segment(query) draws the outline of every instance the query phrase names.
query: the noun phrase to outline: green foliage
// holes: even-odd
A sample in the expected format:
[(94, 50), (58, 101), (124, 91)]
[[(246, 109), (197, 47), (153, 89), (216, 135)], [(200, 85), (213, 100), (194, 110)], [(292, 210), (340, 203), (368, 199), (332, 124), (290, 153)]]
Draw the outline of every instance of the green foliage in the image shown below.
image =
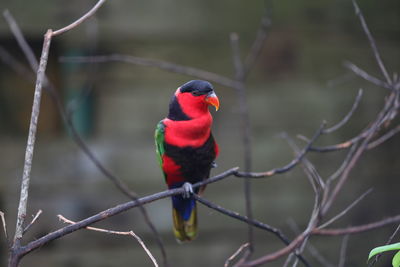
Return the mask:
[(392, 263), (393, 267), (399, 267), (400, 265), (400, 251), (398, 251), (395, 255), (392, 260)]
[(369, 254), (368, 260), (369, 260), (376, 255), (385, 252), (395, 250), (399, 250), (395, 255), (392, 260), (392, 263), (393, 267), (400, 267), (400, 242), (394, 244), (377, 247), (371, 250)]

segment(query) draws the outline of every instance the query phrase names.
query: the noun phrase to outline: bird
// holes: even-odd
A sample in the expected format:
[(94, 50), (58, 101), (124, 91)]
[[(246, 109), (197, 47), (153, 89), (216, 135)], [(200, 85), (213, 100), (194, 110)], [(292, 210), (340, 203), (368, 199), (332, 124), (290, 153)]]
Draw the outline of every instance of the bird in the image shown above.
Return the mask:
[(205, 187), (193, 189), (192, 184), (205, 180), (209, 177), (211, 168), (216, 167), (215, 160), (219, 153), (219, 148), (211, 132), (211, 128), (213, 119), (208, 107), (213, 105), (218, 112), (219, 106), (219, 100), (211, 83), (207, 81), (199, 80), (192, 80), (177, 88), (169, 103), (169, 109), (167, 117), (162, 120), (157, 124), (155, 132), (155, 141), (157, 158), (161, 168), (167, 185), (169, 189), (184, 187), (184, 194), (172, 196), (172, 207), (173, 229), (174, 235), (178, 242), (192, 241), (197, 235), (197, 214), (196, 201), (192, 193), (200, 194), (204, 191)]

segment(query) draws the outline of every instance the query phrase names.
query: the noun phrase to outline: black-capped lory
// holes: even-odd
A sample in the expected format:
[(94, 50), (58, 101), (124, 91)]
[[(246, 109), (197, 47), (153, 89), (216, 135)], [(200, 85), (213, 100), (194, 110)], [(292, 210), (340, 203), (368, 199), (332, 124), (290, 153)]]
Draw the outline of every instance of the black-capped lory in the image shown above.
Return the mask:
[[(169, 189), (181, 187), (185, 188), (185, 194), (181, 195), (172, 196), (172, 211), (174, 234), (178, 241), (191, 241), (197, 236), (197, 217), (196, 202), (192, 194), (193, 190), (191, 185), (209, 177), (211, 168), (215, 166), (215, 159), (218, 154), (218, 146), (213, 137), (211, 130), (213, 120), (208, 108), (209, 104), (213, 106), (218, 110), (219, 106), (219, 100), (214, 91), (213, 87), (209, 82), (200, 80), (193, 80), (184, 84), (178, 88), (170, 100), (168, 116), (158, 123), (155, 132), (155, 138), (157, 157), (165, 178), (166, 183)], [(194, 193), (201, 193), (205, 187), (194, 189)]]

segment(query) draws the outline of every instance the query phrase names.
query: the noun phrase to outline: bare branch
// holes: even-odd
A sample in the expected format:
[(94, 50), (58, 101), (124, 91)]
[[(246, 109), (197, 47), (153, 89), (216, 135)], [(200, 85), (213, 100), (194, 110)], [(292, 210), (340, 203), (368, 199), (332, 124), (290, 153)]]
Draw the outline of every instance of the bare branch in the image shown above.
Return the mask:
[(386, 133), (377, 139), (373, 141), (368, 144), (367, 149), (372, 149), (380, 145), (395, 135), (400, 132), (400, 125), (397, 125), (397, 126)]
[(385, 88), (391, 90), (392, 90), (391, 86), (385, 82), (369, 74), (365, 71), (360, 68), (353, 63), (348, 61), (346, 61), (345, 63), (344, 61), (344, 66), (351, 71), (357, 75), (371, 83), (383, 88)]
[(305, 231), (301, 234), (296, 237), (289, 245), (275, 252), (261, 257), (255, 260), (247, 262), (240, 266), (257, 266), (261, 264), (275, 260), (295, 250), (304, 240), (304, 239), (310, 235), (328, 235), (333, 236), (354, 234), (372, 230), (382, 227), (389, 224), (396, 223), (400, 222), (400, 215), (384, 219), (380, 221), (368, 224), (339, 229), (323, 229), (315, 228), (309, 231)]
[(3, 63), (7, 65), (14, 71), (22, 77), (24, 77), (29, 80), (34, 82), (35, 78), (31, 71), (22, 64), (11, 55), (4, 47), (0, 46), (0, 59)]
[(230, 35), (230, 40), (232, 52), (233, 63), (235, 71), (235, 74), (236, 80), (242, 83), (245, 81), (245, 75), (243, 63), (242, 63), (240, 50), (239, 43), (239, 36), (236, 32), (232, 32)]
[(307, 248), (308, 252), (323, 266), (328, 267), (333, 267), (336, 265), (334, 265), (327, 260), (318, 250), (316, 247), (309, 242)]
[[(373, 123), (359, 134), (355, 137), (347, 141), (334, 145), (327, 146), (321, 147), (311, 147), (309, 151), (322, 152), (327, 152), (339, 150), (351, 147), (352, 146), (362, 140), (368, 138), (368, 143), (372, 137), (376, 134), (381, 126), (386, 122), (392, 119), (391, 115), (392, 111), (396, 109), (396, 106), (393, 106), (395, 102), (396, 98), (396, 93), (392, 92), (386, 101), (385, 105), (378, 116), (374, 123)], [(397, 130), (394, 130), (394, 132), (389, 134), (388, 138), (397, 133)], [(381, 140), (386, 141), (386, 137)], [(367, 145), (366, 149), (369, 149), (369, 145)], [(302, 138), (300, 139), (307, 140), (306, 138)], [(371, 146), (372, 149), (375, 146)]]
[(384, 121), (387, 115), (391, 110), (396, 98), (396, 94), (392, 92), (386, 101), (384, 106), (373, 123), (371, 125), (367, 131), (367, 135), (366, 136), (360, 145), (356, 150), (354, 154), (347, 165), (344, 169), (335, 187), (330, 195), (324, 203), (324, 206), (322, 210), (322, 215), (326, 214), (326, 213), (332, 204), (335, 200), (338, 194), (347, 180), (349, 176), (351, 170), (352, 170), (356, 163), (367, 148), (368, 144), (373, 137), (377, 132)]
[[(104, 229), (92, 227), (86, 227), (84, 228), (90, 230), (94, 231), (101, 232), (109, 234), (124, 235), (128, 235), (134, 237), (137, 241), (142, 247), (153, 263), (155, 267), (159, 266), (156, 260), (141, 238), (132, 231), (132, 230), (127, 232), (119, 231), (115, 231)], [(70, 220), (61, 215), (58, 215), (58, 218), (66, 223), (71, 224), (75, 224), (76, 222)]]
[(184, 74), (189, 76), (193, 76), (210, 81), (210, 82), (214, 82), (227, 87), (234, 88), (238, 85), (236, 81), (221, 75), (203, 70), (187, 66), (176, 64), (161, 60), (138, 57), (128, 55), (114, 54), (109, 55), (102, 55), (87, 57), (60, 57), (61, 62), (93, 63), (123, 62), (136, 65), (149, 67), (153, 67), (176, 73)]
[(245, 59), (244, 64), (244, 74), (246, 77), (254, 66), (261, 53), (266, 40), (268, 36), (268, 35), (267, 31), (271, 24), (271, 21), (270, 16), (268, 10), (264, 10), (266, 11), (261, 19), (260, 25), (255, 39)]
[[(230, 33), (230, 40), (236, 80), (238, 81), (238, 86), (235, 87), (240, 113), (241, 121), (241, 134), (243, 146), (244, 155), (244, 172), (251, 172), (252, 159), (251, 142), (251, 131), (248, 107), (247, 101), (246, 88), (244, 83), (246, 78), (245, 69), (241, 58), (239, 42), (239, 37), (237, 33)], [(244, 182), (245, 207), (246, 211), (246, 215), (249, 219), (253, 218), (252, 206), (251, 191), (251, 183), (250, 179), (245, 179)], [(249, 223), (248, 228), (248, 232), (249, 252), (247, 256), (250, 256), (254, 249), (253, 245), (254, 241), (254, 232), (252, 227)]]
[(224, 267), (229, 267), (230, 263), (245, 249), (249, 246), (249, 243), (245, 243), (241, 245), (238, 250), (227, 259), (224, 264)]
[(318, 227), (319, 228), (321, 229), (326, 227), (336, 221), (343, 216), (356, 205), (362, 200), (370, 193), (374, 190), (371, 187), (348, 206), (342, 211), (338, 214), (323, 224)]
[(302, 160), (305, 155), (310, 149), (312, 145), (318, 138), (322, 133), (322, 131), (325, 126), (325, 122), (324, 122), (309, 141), (308, 143), (302, 150), (291, 162), (284, 166), (280, 168), (275, 168), (271, 170), (264, 172), (237, 172), (234, 176), (240, 177), (261, 178), (268, 177), (272, 176), (276, 174), (280, 174), (288, 171), (295, 167)]
[(28, 196), (31, 169), (35, 142), (36, 136), (37, 126), (40, 109), (40, 104), (43, 81), (48, 58), (49, 51), (52, 35), (52, 31), (49, 29), (45, 35), (42, 53), (39, 66), (37, 73), (37, 77), (34, 96), (29, 132), (25, 156), (25, 160), (22, 181), (19, 205), (18, 210), (16, 229), (14, 240), (14, 245), (18, 245), (19, 241), (22, 237), (23, 233), (23, 226), (26, 215)]
[(76, 21), (65, 27), (60, 29), (53, 32), (52, 36), (54, 36), (62, 34), (76, 27), (89, 18), (96, 13), (97, 10), (103, 5), (106, 0), (99, 0), (95, 6), (85, 14), (78, 19)]
[[(242, 216), (236, 212), (228, 210), (205, 199), (198, 196), (199, 195), (194, 195), (197, 201), (204, 205), (221, 213), (236, 219), (247, 223), (252, 225), (253, 226), (271, 233), (278, 237), (281, 241), (287, 245), (291, 244), (290, 243), (290, 240), (278, 229), (266, 224), (253, 219), (251, 219), (245, 216)], [(310, 266), (308, 262), (300, 255), (296, 253), (295, 252), (296, 257), (298, 257), (300, 261), (302, 261), (303, 262), (305, 266)]]
[(373, 230), (379, 228), (383, 227), (389, 224), (398, 223), (400, 222), (400, 215), (396, 215), (398, 216), (391, 217), (375, 222), (367, 224), (345, 228), (333, 229), (323, 229), (317, 228), (312, 231), (313, 236), (314, 235), (328, 235), (333, 236), (344, 235), (360, 233)]
[(18, 44), (24, 52), (27, 59), (32, 69), (35, 71), (38, 69), (39, 65), (37, 61), (36, 57), (30, 47), (23, 35), (23, 34), (15, 20), (11, 14), (8, 10), (3, 11), (3, 15), (9, 26), (18, 43)]
[(340, 122), (333, 126), (329, 128), (323, 130), (322, 134), (328, 134), (335, 131), (345, 125), (352, 116), (359, 104), (363, 94), (363, 90), (361, 89), (359, 89), (357, 96), (350, 110), (347, 114)]
[(362, 27), (367, 37), (378, 65), (388, 84), (392, 85), (392, 81), (384, 65), (372, 34), (370, 32), (363, 15), (358, 5), (355, 0), (352, 0), (354, 6), (355, 12), (359, 19)]
[(5, 236), (6, 240), (8, 240), (7, 226), (6, 223), (5, 216), (4, 212), (0, 211), (0, 216), (3, 228), (3, 229)]
[(339, 260), (338, 267), (343, 267), (345, 266), (346, 258), (347, 244), (348, 246), (349, 235), (345, 235), (343, 238), (341, 246)]
[(277, 259), (294, 251), (304, 240), (310, 233), (311, 232), (305, 231), (294, 240), (287, 246), (273, 253), (269, 254), (266, 255), (254, 260), (243, 263), (241, 266), (246, 267), (255, 266), (276, 260)]
[(27, 232), (36, 221), (39, 217), (41, 215), (42, 211), (40, 208), (37, 213), (35, 215), (30, 223), (24, 228), (23, 233), (24, 235)]
[(355, 151), (356, 151), (358, 143), (354, 143), (350, 148), (343, 161), (339, 168), (331, 175), (327, 178), (326, 183), (326, 184), (328, 188), (324, 191), (325, 195), (323, 200), (323, 204), (325, 201), (326, 196), (327, 198), (327, 193), (329, 193), (329, 187), (334, 180), (342, 174), (344, 170), (347, 166), (349, 164), (350, 160), (353, 156)]
[[(317, 147), (314, 146), (310, 147), (310, 151), (317, 152), (329, 152), (341, 150), (346, 149), (351, 147), (356, 143), (363, 139), (364, 137), (368, 135), (368, 130), (364, 131), (355, 137), (353, 138), (338, 144), (325, 146)], [(300, 139), (307, 140), (303, 138), (302, 138)]]
[[(319, 194), (321, 190), (325, 187), (325, 184), (323, 180), (314, 166), (306, 157), (303, 157), (301, 161), (301, 165), (311, 184), (313, 188), (315, 194)], [(287, 135), (287, 133), (283, 133), (281, 136), (285, 139), (294, 151), (296, 156), (298, 156), (300, 152), (300, 150), (296, 144), (295, 144), (294, 140)]]
[(261, 257), (255, 260), (244, 263), (240, 266), (257, 266), (264, 263), (268, 262), (273, 261), (295, 250), (309, 235), (332, 235), (332, 236), (353, 234), (367, 231), (382, 227), (388, 224), (393, 223), (398, 223), (400, 220), (400, 215), (396, 215), (398, 216), (388, 218), (380, 221), (364, 225), (352, 227), (341, 229), (330, 229), (308, 228), (294, 240), (286, 247), (279, 250), (275, 252)]

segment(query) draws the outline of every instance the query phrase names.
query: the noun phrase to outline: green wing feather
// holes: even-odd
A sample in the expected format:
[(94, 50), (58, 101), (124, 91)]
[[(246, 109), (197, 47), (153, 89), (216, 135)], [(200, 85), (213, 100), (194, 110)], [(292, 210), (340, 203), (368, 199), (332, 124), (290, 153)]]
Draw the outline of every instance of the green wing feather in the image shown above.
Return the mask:
[(165, 137), (164, 132), (165, 134), (165, 126), (161, 120), (157, 125), (156, 127), (155, 134), (155, 141), (156, 149), (157, 159), (161, 168), (163, 163), (162, 157), (165, 152), (164, 141)]

